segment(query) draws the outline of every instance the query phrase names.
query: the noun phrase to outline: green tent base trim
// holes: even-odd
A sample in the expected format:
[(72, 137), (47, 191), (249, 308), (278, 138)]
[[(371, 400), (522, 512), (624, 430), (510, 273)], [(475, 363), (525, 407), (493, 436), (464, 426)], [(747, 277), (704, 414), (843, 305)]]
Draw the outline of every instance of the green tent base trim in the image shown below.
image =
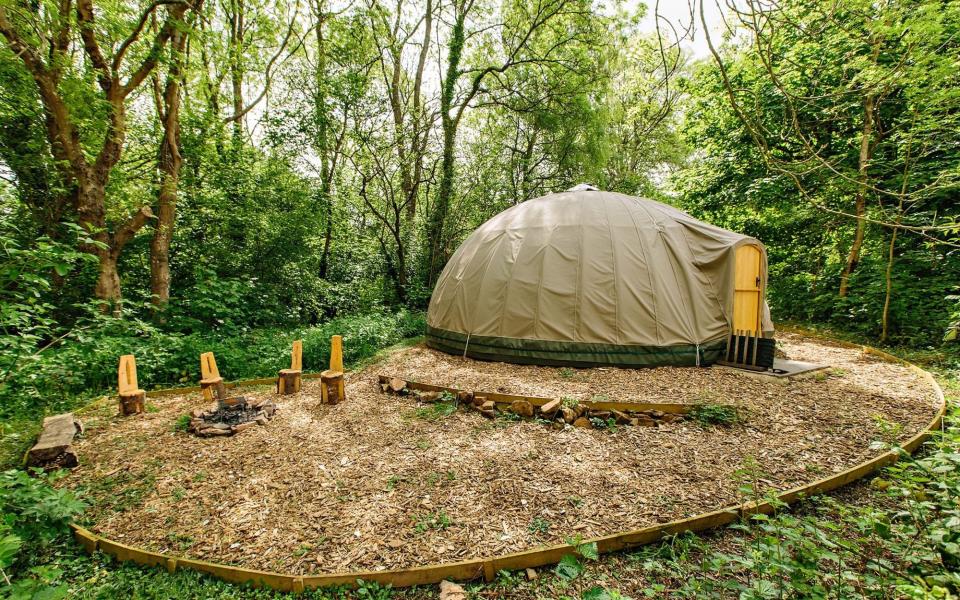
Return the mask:
[(708, 366), (721, 359), (726, 348), (726, 339), (713, 340), (699, 345), (699, 362), (697, 358), (698, 347), (692, 344), (662, 347), (539, 340), (470, 335), (462, 334), (432, 327), (427, 325), (426, 342), (428, 347), (448, 353), (476, 359), (523, 364), (581, 367), (608, 366), (641, 367), (672, 366)]

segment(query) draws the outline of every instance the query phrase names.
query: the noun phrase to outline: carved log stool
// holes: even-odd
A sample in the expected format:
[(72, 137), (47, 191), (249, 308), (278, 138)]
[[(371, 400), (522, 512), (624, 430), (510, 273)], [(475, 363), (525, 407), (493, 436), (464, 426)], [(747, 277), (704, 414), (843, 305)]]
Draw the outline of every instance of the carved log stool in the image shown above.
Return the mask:
[(295, 340), (293, 344), (291, 358), (291, 368), (279, 371), (277, 383), (277, 388), (278, 394), (283, 395), (293, 394), (299, 392), (301, 388), (302, 360), (302, 340)]
[(341, 335), (335, 335), (331, 337), (331, 348), (329, 369), (321, 373), (321, 397), (322, 403), (337, 404), (345, 399), (343, 364), (342, 339)]
[(143, 413), (145, 409), (145, 396), (146, 392), (138, 387), (135, 359), (134, 355), (125, 355), (120, 358), (118, 373), (118, 384), (119, 408), (121, 416)]
[(337, 404), (345, 399), (344, 382), (344, 375), (342, 371), (326, 370), (321, 373), (321, 400), (323, 404)]
[(219, 402), (226, 398), (226, 389), (222, 378), (219, 373), (212, 351), (200, 355), (202, 380), (200, 382), (201, 391), (205, 400), (212, 401), (215, 397)]

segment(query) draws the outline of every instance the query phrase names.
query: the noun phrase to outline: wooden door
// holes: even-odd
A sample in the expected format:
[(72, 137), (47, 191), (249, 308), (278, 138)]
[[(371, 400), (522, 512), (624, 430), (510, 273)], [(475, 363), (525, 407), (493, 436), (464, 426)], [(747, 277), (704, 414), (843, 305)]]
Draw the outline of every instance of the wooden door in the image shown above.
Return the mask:
[(733, 325), (734, 331), (743, 330), (755, 335), (760, 334), (761, 322), (762, 282), (761, 267), (762, 253), (759, 247), (755, 245), (742, 245), (736, 251), (734, 312)]

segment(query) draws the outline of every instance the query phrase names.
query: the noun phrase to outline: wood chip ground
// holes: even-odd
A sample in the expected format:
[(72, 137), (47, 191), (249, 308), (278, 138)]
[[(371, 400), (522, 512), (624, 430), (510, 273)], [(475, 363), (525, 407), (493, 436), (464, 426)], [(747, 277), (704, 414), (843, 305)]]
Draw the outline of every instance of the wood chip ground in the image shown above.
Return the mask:
[[(398, 568), (501, 554), (559, 542), (572, 535), (587, 537), (634, 529), (740, 502), (738, 471), (748, 468), (761, 486), (788, 488), (843, 470), (877, 453), (869, 447), (874, 440), (903, 440), (920, 430), (935, 413), (935, 398), (925, 382), (903, 366), (886, 363), (861, 352), (793, 335), (779, 336), (788, 358), (831, 365), (828, 373), (784, 385), (735, 372), (696, 368), (620, 369), (564, 369), (481, 362), (435, 352), (421, 345), (399, 350), (361, 372), (348, 374), (346, 403), (322, 406), (318, 380), (304, 380), (300, 395), (275, 397), (271, 386), (240, 390), (246, 396), (275, 398), (279, 411), (270, 423), (228, 438), (202, 439), (173, 429), (179, 416), (206, 405), (198, 393), (152, 399), (145, 414), (120, 419), (107, 410), (85, 416), (88, 432), (74, 444), (82, 464), (61, 483), (82, 490), (93, 504), (86, 522), (95, 532), (125, 544), (251, 568), (303, 574)], [(557, 432), (539, 423), (486, 419), (474, 412), (459, 411), (447, 416), (417, 405), (413, 399), (380, 393), (377, 373), (466, 389), (589, 399), (735, 404), (745, 416), (744, 425), (705, 428), (688, 421), (653, 428), (625, 426), (613, 432), (571, 428)]]

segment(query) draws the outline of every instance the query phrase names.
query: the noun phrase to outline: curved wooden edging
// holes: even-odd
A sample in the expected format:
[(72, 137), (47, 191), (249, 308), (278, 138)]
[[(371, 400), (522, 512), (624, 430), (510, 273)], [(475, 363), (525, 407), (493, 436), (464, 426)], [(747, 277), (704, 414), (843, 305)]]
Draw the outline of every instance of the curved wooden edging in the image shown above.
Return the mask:
[[(355, 585), (360, 580), (398, 587), (439, 583), (442, 579), (468, 581), (482, 577), (490, 582), (498, 571), (538, 567), (556, 563), (565, 555), (575, 553), (575, 548), (567, 544), (543, 547), (504, 555), (402, 569), (302, 576), (261, 571), (162, 554), (124, 545), (97, 535), (77, 525), (71, 525), (78, 543), (91, 553), (99, 550), (121, 561), (129, 561), (148, 566), (163, 566), (170, 572), (185, 568), (209, 574), (229, 582), (242, 583), (284, 591), (299, 592), (312, 588), (340, 585)], [(596, 543), (601, 554), (652, 543), (666, 536), (687, 532), (698, 532), (732, 523), (744, 515), (773, 513), (774, 507), (768, 500), (731, 506), (695, 516), (639, 529), (587, 539), (583, 543)], [(897, 450), (891, 450), (839, 473), (780, 493), (777, 498), (785, 503), (833, 490), (857, 480), (896, 461), (900, 455)], [(883, 360), (906, 365), (930, 384), (940, 404), (936, 414), (926, 427), (903, 444), (902, 449), (912, 454), (942, 424), (947, 405), (942, 389), (930, 373), (902, 359), (871, 347), (833, 340), (827, 340), (838, 345), (859, 349)], [(178, 388), (156, 391), (147, 395), (162, 396), (200, 390), (197, 388)], [(234, 382), (230, 387), (274, 383), (276, 379), (267, 378)], [(790, 331), (813, 337), (821, 336), (794, 329)], [(317, 378), (320, 374), (304, 374), (308, 378)]]

